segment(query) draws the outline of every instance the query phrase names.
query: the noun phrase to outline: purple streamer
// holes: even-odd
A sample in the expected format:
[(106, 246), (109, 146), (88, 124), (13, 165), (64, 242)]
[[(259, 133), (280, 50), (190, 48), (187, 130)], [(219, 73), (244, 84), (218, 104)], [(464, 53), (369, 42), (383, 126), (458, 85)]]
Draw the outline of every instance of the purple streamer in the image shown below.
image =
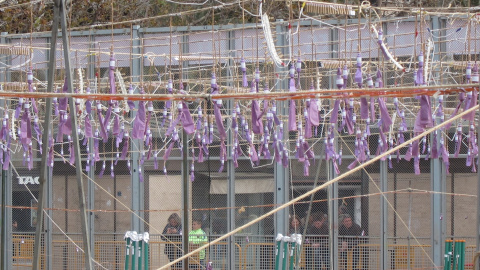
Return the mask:
[(110, 91), (111, 94), (116, 94), (116, 89), (114, 73), (115, 65), (115, 59), (112, 51), (110, 55), (109, 72)]
[(133, 123), (132, 134), (132, 139), (144, 139), (144, 136), (146, 128), (145, 123), (146, 119), (145, 106), (144, 101), (139, 101), (139, 105), (137, 113)]
[[(134, 102), (132, 100), (128, 100), (127, 103), (129, 107), (130, 110), (134, 110), (135, 106)], [(133, 86), (130, 84), (128, 91), (131, 96), (133, 93)]]
[(243, 82), (242, 86), (244, 87), (248, 87), (248, 84), (246, 72), (246, 64), (244, 59), (243, 56), (240, 63), (242, 74), (242, 84)]

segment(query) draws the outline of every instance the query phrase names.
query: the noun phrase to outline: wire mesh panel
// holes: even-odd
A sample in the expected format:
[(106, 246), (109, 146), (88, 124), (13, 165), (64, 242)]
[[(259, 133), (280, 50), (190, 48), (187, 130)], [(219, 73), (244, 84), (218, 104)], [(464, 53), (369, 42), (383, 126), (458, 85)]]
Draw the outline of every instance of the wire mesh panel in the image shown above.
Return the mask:
[[(17, 264), (31, 264), (33, 253), (33, 233), (40, 223), (46, 223), (50, 231), (44, 232), (44, 248), (54, 251), (43, 259), (54, 268), (79, 269), (85, 266), (82, 226), (88, 226), (96, 268), (119, 269), (125, 267), (125, 231), (150, 232), (150, 268), (161, 267), (241, 226), (231, 240), (225, 239), (190, 257), (189, 264), (206, 266), (210, 262), (215, 269), (273, 269), (275, 265), (275, 233), (305, 235), (299, 264), (306, 269), (327, 269), (336, 266), (340, 269), (378, 269), (433, 268), (440, 244), (434, 242), (437, 225), (446, 232), (440, 238), (466, 238), (470, 260), (473, 251), (476, 216), (476, 115), (466, 115), (452, 124), (399, 150), (361, 170), (356, 167), (476, 104), (472, 89), (445, 91), (393, 92), (399, 86), (414, 86), (470, 83), (479, 40), (475, 37), (478, 25), (465, 27), (470, 22), (463, 19), (442, 21), (446, 27), (428, 28), (416, 16), (406, 20), (380, 23), (344, 21), (299, 23), (297, 28), (280, 21), (271, 26), (272, 36), (258, 25), (239, 29), (233, 26), (218, 26), (199, 28), (140, 29), (136, 27), (108, 32), (83, 32), (72, 35), (70, 55), (75, 73), (74, 91), (120, 95), (153, 94), (164, 100), (115, 100), (116, 96), (75, 98), (75, 112), (67, 108), (67, 98), (59, 97), (54, 100), (51, 152), (40, 154), (40, 132), (35, 131), (31, 145), (15, 138), (7, 153), (11, 153), (11, 181), (12, 257)], [(11, 57), (6, 61), (5, 90), (28, 90), (28, 73), (31, 64), (37, 93), (46, 91), (48, 40), (44, 37), (28, 40), (13, 35), (9, 43), (22, 47), (32, 47), (32, 56)], [(33, 114), (33, 100), (8, 98), (1, 104), (12, 133), (23, 136), (22, 129), (45, 114), (45, 99), (36, 99), (39, 110)], [(80, 135), (83, 177), (88, 224), (82, 223), (77, 177), (73, 159), (73, 143), (66, 120), (76, 112), (79, 119), (77, 127)], [(36, 219), (36, 199), (39, 195), (39, 160), (47, 155), (54, 166), (48, 183), (49, 197), (45, 222)], [(298, 198), (344, 173), (350, 174), (288, 207), (288, 214), (271, 215), (247, 227), (241, 227), (290, 200)], [(65, 73), (63, 53), (57, 49), (56, 92), (64, 92)], [(0, 139), (2, 148), (9, 144), (4, 131)], [(434, 201), (438, 195), (442, 198), (441, 211)], [(288, 196), (281, 198), (279, 188), (287, 190)], [(139, 131), (138, 121), (144, 121), (145, 129)], [(281, 58), (277, 64), (271, 41), (274, 49)], [(429, 118), (423, 124), (417, 122), (423, 117)], [(388, 88), (372, 93), (382, 85)], [(312, 112), (318, 119), (310, 119)]]

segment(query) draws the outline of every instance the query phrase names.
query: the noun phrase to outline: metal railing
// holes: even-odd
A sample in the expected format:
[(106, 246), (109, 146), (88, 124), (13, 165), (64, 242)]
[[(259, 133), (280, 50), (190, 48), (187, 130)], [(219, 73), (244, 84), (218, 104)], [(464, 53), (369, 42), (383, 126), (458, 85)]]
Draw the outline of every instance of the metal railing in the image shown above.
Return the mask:
[[(235, 255), (237, 264), (235, 269), (241, 270), (254, 269), (274, 269), (275, 243), (267, 238), (265, 242), (240, 241), (235, 243)], [(430, 260), (425, 252), (430, 250), (430, 245), (413, 245), (391, 244), (387, 247), (390, 254), (390, 269), (404, 269), (429, 268)], [(94, 241), (95, 248), (94, 253), (95, 261), (105, 269), (123, 269), (125, 254), (125, 241), (120, 240), (116, 241)], [(340, 269), (348, 270), (353, 269), (354, 252), (358, 252), (358, 266), (364, 269), (379, 269), (379, 259), (380, 246), (376, 244), (359, 244), (356, 251), (351, 249), (346, 252), (346, 257), (338, 257)], [(12, 241), (13, 267), (31, 267), (31, 262), (33, 258), (33, 247), (34, 239), (33, 235), (13, 234)], [(69, 241), (55, 240), (55, 247), (63, 247), (64, 252), (68, 252), (70, 260), (65, 261), (61, 255), (54, 258), (55, 269), (79, 269), (83, 267), (83, 253)], [(183, 242), (150, 241), (149, 258), (150, 269), (155, 269), (169, 262), (164, 250), (166, 243), (174, 244), (181, 248)], [(227, 242), (223, 242), (207, 247), (205, 261), (211, 261), (214, 269), (229, 269), (227, 263)], [(300, 265), (302, 269), (317, 269), (315, 263), (312, 258), (313, 254), (311, 244), (305, 244), (301, 256)], [(465, 248), (465, 269), (473, 269), (473, 261), (476, 250), (476, 246), (470, 245)], [(42, 250), (42, 262), (48, 256)], [(190, 263), (195, 263), (195, 258), (190, 258)], [(70, 256), (76, 253), (80, 256)]]

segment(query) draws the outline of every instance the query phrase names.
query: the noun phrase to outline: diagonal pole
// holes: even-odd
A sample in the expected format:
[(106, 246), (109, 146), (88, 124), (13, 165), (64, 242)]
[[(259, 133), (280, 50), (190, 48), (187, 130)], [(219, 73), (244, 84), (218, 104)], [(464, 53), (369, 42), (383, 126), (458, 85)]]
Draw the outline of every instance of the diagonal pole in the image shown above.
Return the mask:
[[(74, 148), (78, 192), (80, 213), (81, 218), (83, 241), (83, 248), (85, 256), (85, 269), (89, 270), (92, 269), (92, 262), (89, 231), (87, 230), (88, 224), (87, 218), (84, 187), (83, 184), (83, 177), (80, 148), (78, 136), (77, 119), (74, 97), (69, 97), (69, 107), (72, 124), (72, 136)], [(69, 43), (68, 42), (67, 28), (66, 17), (65, 0), (56, 0), (56, 4), (59, 3), (60, 20), (62, 31), (62, 36), (64, 57), (68, 86), (68, 90), (70, 93), (74, 93), (73, 88), (73, 79), (71, 67)]]
[[(73, 97), (69, 97), (70, 118), (72, 119), (72, 138), (75, 151), (75, 167), (77, 175), (78, 197), (80, 212), (80, 216), (82, 224), (83, 246), (83, 250), (85, 254), (85, 269), (89, 270), (92, 269), (92, 258), (90, 250), (90, 236), (87, 227), (88, 222), (87, 219), (87, 212), (85, 206), (85, 192), (83, 186), (82, 157), (80, 151), (80, 143), (78, 140), (77, 115), (75, 107), (75, 101)], [(67, 75), (68, 91), (73, 94), (73, 79), (70, 58), (70, 47), (68, 43), (67, 26), (67, 20), (65, 6), (65, 0), (55, 0), (56, 4), (58, 3), (60, 7), (60, 23), (62, 27), (62, 31), (63, 51), (65, 63), (65, 68)]]
[[(41, 238), (43, 227), (43, 222), (46, 191), (48, 176), (48, 166), (47, 162), (48, 144), (49, 138), (54, 135), (51, 134), (50, 125), (52, 106), (52, 98), (46, 98), (46, 110), (43, 129), (44, 130), (44, 134), (42, 138), (42, 152), (43, 154), (41, 160), (39, 183), (40, 184), (37, 208), (37, 224), (34, 245), (34, 252), (32, 265), (32, 269), (36, 270), (41, 268), (40, 264), (41, 244)], [(55, 74), (56, 48), (56, 43), (58, 30), (59, 16), (59, 7), (57, 1), (55, 1), (51, 40), (49, 55), (48, 74), (48, 81), (47, 92), (52, 93), (53, 91), (53, 87)]]

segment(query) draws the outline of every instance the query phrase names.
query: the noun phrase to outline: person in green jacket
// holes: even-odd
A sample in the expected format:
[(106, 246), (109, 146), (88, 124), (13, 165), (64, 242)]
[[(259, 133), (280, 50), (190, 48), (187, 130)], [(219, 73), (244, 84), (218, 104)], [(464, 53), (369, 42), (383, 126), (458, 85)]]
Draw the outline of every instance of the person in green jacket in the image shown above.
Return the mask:
[[(192, 231), (189, 232), (188, 240), (191, 245), (195, 245), (191, 248), (195, 249), (202, 245), (207, 244), (208, 240), (206, 233), (202, 230), (201, 225), (202, 227), (202, 221), (200, 220), (194, 219), (192, 222)], [(190, 269), (205, 269), (205, 250), (201, 250), (198, 254), (199, 254), (198, 259), (199, 257), (199, 265), (195, 262), (189, 265), (193, 268)]]

